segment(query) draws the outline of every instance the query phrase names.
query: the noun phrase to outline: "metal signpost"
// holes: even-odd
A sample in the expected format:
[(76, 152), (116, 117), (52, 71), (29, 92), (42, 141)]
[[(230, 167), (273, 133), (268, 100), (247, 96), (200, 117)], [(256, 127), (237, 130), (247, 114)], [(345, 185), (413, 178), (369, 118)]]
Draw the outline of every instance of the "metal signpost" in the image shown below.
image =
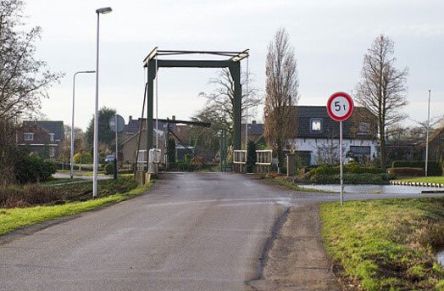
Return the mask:
[(340, 166), (340, 200), (341, 206), (343, 203), (343, 188), (344, 190), (343, 181), (343, 127), (342, 122), (350, 118), (353, 112), (354, 106), (353, 100), (349, 94), (342, 92), (336, 92), (329, 97), (327, 104), (327, 111), (330, 118), (334, 120), (339, 122), (340, 128), (340, 142), (339, 146)]
[(119, 132), (123, 131), (125, 123), (123, 117), (117, 114), (115, 114), (115, 116), (110, 118), (109, 122), (109, 126), (111, 130), (115, 132), (115, 149), (114, 168), (114, 179), (117, 179), (117, 175), (118, 171), (117, 167), (118, 163), (117, 164), (118, 158), (118, 132)]

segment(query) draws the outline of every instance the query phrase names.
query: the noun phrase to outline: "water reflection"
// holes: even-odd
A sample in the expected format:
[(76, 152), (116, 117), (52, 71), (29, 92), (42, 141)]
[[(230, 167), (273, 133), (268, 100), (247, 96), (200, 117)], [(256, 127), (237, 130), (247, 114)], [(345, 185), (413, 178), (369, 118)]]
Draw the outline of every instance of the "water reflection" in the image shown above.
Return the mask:
[[(417, 187), (409, 186), (387, 185), (344, 185), (344, 192), (347, 193), (370, 194), (419, 194), (425, 190), (437, 190), (437, 188), (429, 187)], [(304, 188), (308, 188), (331, 192), (340, 192), (340, 185), (332, 184), (330, 185), (303, 185)]]

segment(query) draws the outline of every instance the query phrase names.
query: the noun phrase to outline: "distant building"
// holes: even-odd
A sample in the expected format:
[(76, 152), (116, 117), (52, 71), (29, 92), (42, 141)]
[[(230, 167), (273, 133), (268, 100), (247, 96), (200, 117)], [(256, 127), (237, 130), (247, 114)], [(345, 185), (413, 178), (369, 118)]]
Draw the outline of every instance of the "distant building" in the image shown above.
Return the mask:
[[(339, 159), (339, 122), (334, 121), (329, 117), (325, 106), (294, 106), (292, 116), (296, 121), (296, 126), (293, 137), (288, 142), (290, 148), (287, 150), (294, 149), (302, 165), (314, 165), (324, 163), (336, 163)], [(374, 159), (377, 155), (377, 122), (376, 117), (365, 108), (361, 107), (355, 107), (352, 117), (343, 123), (343, 152), (345, 157), (353, 158), (360, 161)]]
[(429, 142), (429, 160), (442, 161), (444, 160), (444, 127), (435, 131), (432, 135)]
[(250, 122), (248, 125), (247, 133), (246, 131), (245, 124), (241, 124), (241, 138), (244, 142), (245, 140), (245, 135), (248, 134), (248, 140), (251, 141), (255, 142), (256, 144), (261, 143), (265, 144), (264, 135), (264, 124), (260, 123), (257, 123), (254, 119), (251, 124)]
[(59, 155), (64, 139), (64, 128), (63, 121), (24, 121), (21, 127), (17, 131), (17, 142), (18, 146), (27, 148), (31, 152), (39, 155), (44, 158), (56, 159)]

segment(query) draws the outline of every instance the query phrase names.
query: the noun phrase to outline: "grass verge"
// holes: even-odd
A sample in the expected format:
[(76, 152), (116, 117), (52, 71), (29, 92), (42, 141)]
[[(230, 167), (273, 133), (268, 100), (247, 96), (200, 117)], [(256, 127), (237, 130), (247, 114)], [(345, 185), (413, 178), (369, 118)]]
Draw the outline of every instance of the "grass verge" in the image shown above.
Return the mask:
[(268, 184), (281, 186), (295, 191), (302, 192), (324, 193), (332, 193), (320, 190), (308, 188), (306, 188), (295, 183), (289, 180), (285, 177), (278, 176), (274, 177), (265, 177), (261, 176), (264, 180)]
[(430, 177), (416, 177), (408, 178), (398, 179), (399, 181), (410, 182), (416, 182), (429, 183), (433, 183), (444, 184), (444, 176), (432, 176)]
[(120, 202), (141, 194), (148, 190), (150, 188), (151, 184), (144, 186), (140, 186), (125, 193), (119, 193), (101, 198), (80, 202), (72, 202), (61, 205), (45, 206), (38, 206), (22, 208), (0, 208), (0, 235), (2, 235), (17, 229), (34, 224), (54, 219), (72, 215), (91, 210), (108, 204)]
[(336, 273), (347, 283), (364, 290), (444, 290), (444, 268), (438, 264), (435, 255), (436, 251), (444, 247), (444, 198), (429, 198), (427, 199), (397, 199), (354, 202), (346, 202), (342, 207), (337, 203), (326, 203), (321, 205), (322, 233), (327, 250), (336, 265)]

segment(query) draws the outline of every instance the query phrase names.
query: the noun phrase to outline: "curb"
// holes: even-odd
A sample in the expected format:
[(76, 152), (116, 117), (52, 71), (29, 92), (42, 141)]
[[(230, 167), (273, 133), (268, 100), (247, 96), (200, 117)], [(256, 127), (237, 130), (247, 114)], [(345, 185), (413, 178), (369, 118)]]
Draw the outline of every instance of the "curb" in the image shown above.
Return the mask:
[(444, 188), (444, 184), (438, 183), (420, 182), (411, 182), (395, 180), (391, 180), (390, 183), (392, 185), (410, 186), (414, 186), (431, 187), (440, 188)]

